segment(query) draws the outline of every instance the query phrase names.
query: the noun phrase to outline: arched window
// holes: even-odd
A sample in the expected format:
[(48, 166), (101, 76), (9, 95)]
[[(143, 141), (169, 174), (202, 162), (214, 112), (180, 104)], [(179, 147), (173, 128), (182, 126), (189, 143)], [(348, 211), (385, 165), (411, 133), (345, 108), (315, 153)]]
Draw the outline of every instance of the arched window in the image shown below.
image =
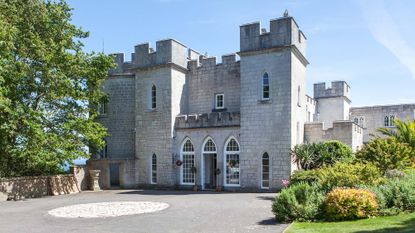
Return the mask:
[(264, 189), (269, 189), (270, 174), (269, 165), (269, 157), (268, 153), (265, 152), (262, 156), (262, 165), (261, 169), (262, 173), (261, 182), (261, 187)]
[(226, 172), (225, 181), (225, 185), (230, 186), (239, 186), (240, 182), (240, 169), (239, 162), (240, 164), (239, 155), (240, 151), (238, 142), (237, 142), (235, 138), (230, 138), (226, 144), (225, 145), (225, 166)]
[(102, 148), (99, 152), (100, 159), (104, 159), (108, 158), (108, 148), (106, 139), (104, 139), (104, 148)]
[(389, 118), (390, 117), (386, 116), (384, 118), (384, 126), (389, 126)]
[(301, 88), (302, 87), (298, 86), (297, 95), (298, 93), (297, 100), (297, 104), (300, 108), (301, 106)]
[(195, 174), (193, 171), (193, 167), (195, 166), (194, 159), (195, 154), (194, 151), (194, 147), (190, 139), (186, 139), (184, 143), (183, 144), (181, 154), (181, 159), (183, 163), (181, 167), (181, 183), (184, 184), (194, 184), (195, 182)]
[(212, 152), (210, 153), (216, 152), (216, 146), (212, 139), (208, 139), (204, 145), (203, 152), (206, 153)]
[(362, 117), (360, 117), (359, 121), (359, 125), (362, 127), (364, 127), (364, 118)]
[(156, 109), (157, 103), (157, 95), (156, 86), (154, 85), (152, 85), (151, 92), (151, 109)]
[(395, 126), (395, 116), (394, 115), (390, 115), (389, 118), (389, 126)]
[(152, 184), (156, 184), (157, 182), (157, 158), (156, 154), (154, 154), (152, 155), (151, 164), (151, 182)]
[(264, 100), (269, 100), (270, 98), (270, 91), (269, 78), (268, 73), (264, 73), (262, 78), (262, 82), (261, 99)]
[(359, 124), (359, 120), (356, 116), (353, 121), (355, 122), (353, 123)]

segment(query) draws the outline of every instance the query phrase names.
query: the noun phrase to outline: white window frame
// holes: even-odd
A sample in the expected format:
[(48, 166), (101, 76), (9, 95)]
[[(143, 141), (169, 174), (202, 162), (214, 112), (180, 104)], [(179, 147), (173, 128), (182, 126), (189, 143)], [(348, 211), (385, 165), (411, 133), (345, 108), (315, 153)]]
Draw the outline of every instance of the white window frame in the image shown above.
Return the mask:
[[(202, 145), (201, 161), (201, 165), (202, 189), (204, 189), (205, 181), (205, 174), (204, 159), (204, 155), (209, 154), (216, 154), (217, 156), (217, 147), (215, 142), (210, 136), (208, 137), (207, 137)], [(215, 150), (213, 151), (206, 151), (205, 148), (206, 145), (209, 140), (211, 140), (215, 148)]]
[[(183, 182), (184, 174), (184, 173), (183, 169), (185, 164), (184, 157), (186, 155), (192, 155), (193, 157), (193, 166), (195, 166), (195, 152), (194, 145), (191, 139), (187, 137), (183, 141), (181, 147), (180, 155), (180, 159), (183, 163), (180, 167), (180, 184), (183, 185), (195, 185), (196, 177), (195, 173), (193, 173), (193, 178), (194, 182)], [(187, 141), (190, 141), (193, 147), (193, 151), (191, 152), (183, 152), (184, 146)]]
[[(269, 153), (265, 152), (261, 154), (261, 174), (260, 172), (261, 178), (261, 189), (269, 189), (270, 187), (270, 181), (271, 183), (270, 179), (271, 175), (270, 177), (271, 172), (270, 167), (271, 169), (270, 164), (271, 164), (270, 162), (270, 158)], [(264, 173), (263, 169), (264, 167), (263, 160), (264, 162), (264, 157), (265, 153), (268, 157), (268, 187), (263, 186), (263, 174), (264, 176), (263, 171)]]
[[(216, 94), (215, 95), (215, 109), (224, 109), (225, 107), (225, 97), (224, 93), (218, 93)], [(218, 97), (221, 96), (222, 96), (222, 106), (218, 106)]]
[[(261, 86), (260, 90), (261, 88), (260, 98), (262, 101), (266, 101), (270, 100), (271, 95), (271, 91), (270, 78), (269, 74), (266, 72), (264, 72), (261, 78)], [(264, 97), (264, 86), (265, 88), (264, 79), (266, 74), (267, 76), (268, 82), (267, 86), (268, 84), (268, 98)]]
[[(240, 187), (241, 168), (240, 167), (240, 151), (241, 151), (239, 142), (238, 141), (235, 137), (231, 136), (233, 137), (228, 138), (224, 146), (224, 151), (223, 156), (224, 154), (223, 163), (223, 176), (224, 182), (223, 182), (225, 187)], [(237, 154), (238, 156), (239, 171), (238, 180), (238, 184), (228, 184), (227, 181), (227, 169), (226, 171), (227, 163), (227, 159), (228, 155), (234, 155)], [(228, 144), (233, 138), (236, 142), (238, 146), (239, 151), (227, 151), (227, 146)]]
[[(396, 115), (394, 114), (390, 114), (389, 117), (389, 127), (395, 127), (395, 123), (394, 122), (396, 119)], [(393, 120), (391, 120), (392, 118), (393, 116)]]

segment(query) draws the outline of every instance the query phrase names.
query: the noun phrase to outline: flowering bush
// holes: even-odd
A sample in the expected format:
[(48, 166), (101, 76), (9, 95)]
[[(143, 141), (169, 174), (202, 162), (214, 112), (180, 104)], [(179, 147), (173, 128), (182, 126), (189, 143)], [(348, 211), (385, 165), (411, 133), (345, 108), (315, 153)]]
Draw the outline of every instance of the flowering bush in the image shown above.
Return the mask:
[(326, 218), (329, 220), (351, 220), (365, 218), (376, 215), (378, 207), (378, 203), (375, 194), (368, 190), (362, 189), (341, 188), (337, 188), (328, 193), (325, 202), (325, 208)]

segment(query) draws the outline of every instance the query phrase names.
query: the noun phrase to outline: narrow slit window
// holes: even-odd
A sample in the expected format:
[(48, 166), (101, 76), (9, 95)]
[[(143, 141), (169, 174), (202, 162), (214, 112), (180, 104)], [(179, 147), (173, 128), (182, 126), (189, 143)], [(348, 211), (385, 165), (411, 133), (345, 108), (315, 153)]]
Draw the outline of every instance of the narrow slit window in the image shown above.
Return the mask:
[(267, 73), (264, 73), (263, 77), (262, 78), (262, 97), (261, 95), (262, 100), (269, 100), (270, 98), (270, 92), (269, 77)]
[(262, 157), (262, 166), (261, 171), (262, 169), (262, 176), (261, 178), (262, 182), (261, 187), (264, 189), (269, 189), (269, 173), (270, 175), (269, 168), (269, 157), (268, 153), (264, 153)]
[(156, 184), (157, 182), (157, 158), (156, 154), (154, 154), (152, 155), (151, 170), (151, 182), (152, 184)]
[(157, 94), (156, 87), (154, 84), (151, 89), (151, 109), (156, 109), (157, 105)]

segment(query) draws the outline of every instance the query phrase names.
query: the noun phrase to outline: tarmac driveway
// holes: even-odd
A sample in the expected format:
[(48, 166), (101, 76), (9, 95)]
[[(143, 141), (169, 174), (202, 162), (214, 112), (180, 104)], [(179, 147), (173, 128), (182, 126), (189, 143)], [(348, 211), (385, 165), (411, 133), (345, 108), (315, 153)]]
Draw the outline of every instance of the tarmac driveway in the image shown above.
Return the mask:
[[(20, 201), (0, 202), (0, 232), (142, 232), (149, 233), (158, 232), (162, 233), (171, 232), (236, 232), (240, 233), (251, 232), (271, 232), (276, 233), (281, 232), (289, 225), (276, 223), (271, 212), (271, 201), (275, 194), (265, 193), (230, 193), (171, 191), (125, 190), (109, 190), (100, 192), (84, 192), (77, 194), (31, 199)], [(171, 207), (158, 212), (127, 216), (89, 219), (81, 218), (60, 218), (49, 215), (48, 210), (69, 205), (99, 202), (113, 202), (115, 201), (151, 201), (168, 203)]]

